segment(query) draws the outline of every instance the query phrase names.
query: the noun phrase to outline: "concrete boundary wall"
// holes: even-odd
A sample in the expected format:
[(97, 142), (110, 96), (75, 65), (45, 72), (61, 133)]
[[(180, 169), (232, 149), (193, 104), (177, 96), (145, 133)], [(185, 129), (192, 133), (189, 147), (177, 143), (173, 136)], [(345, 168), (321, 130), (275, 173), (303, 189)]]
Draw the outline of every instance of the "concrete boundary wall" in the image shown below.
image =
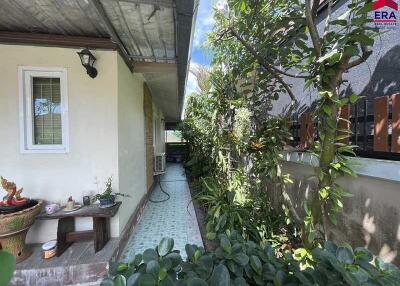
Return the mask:
[[(371, 250), (374, 254), (378, 255), (386, 261), (400, 265), (400, 257), (398, 253), (400, 249), (400, 162), (359, 158), (351, 158), (354, 168), (358, 176), (357, 178), (347, 177), (339, 178), (338, 183), (354, 197), (345, 199), (343, 212), (338, 219), (338, 225), (334, 230), (333, 239), (338, 242), (347, 242), (354, 246), (362, 246)], [(284, 154), (283, 165), (283, 173), (289, 173), (294, 183), (288, 187), (288, 192), (298, 211), (304, 216), (304, 207), (303, 202), (315, 195), (317, 191), (317, 180), (311, 176), (318, 165), (316, 158), (307, 153), (301, 152), (289, 152)]]

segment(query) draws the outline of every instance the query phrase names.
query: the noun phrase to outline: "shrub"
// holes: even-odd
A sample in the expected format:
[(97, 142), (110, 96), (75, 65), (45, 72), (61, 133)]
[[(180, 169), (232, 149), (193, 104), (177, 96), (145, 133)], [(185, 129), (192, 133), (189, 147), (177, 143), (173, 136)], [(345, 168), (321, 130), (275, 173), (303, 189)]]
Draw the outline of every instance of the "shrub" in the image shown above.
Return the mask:
[(339, 285), (399, 285), (400, 277), (400, 271), (395, 265), (385, 263), (379, 258), (374, 259), (372, 254), (365, 248), (358, 248), (354, 250), (349, 246), (338, 246), (332, 242), (327, 241), (323, 247), (316, 248), (312, 252), (313, 265), (304, 269), (289, 251), (280, 256), (271, 245), (263, 247), (251, 241), (246, 241), (236, 232), (219, 235), (219, 247), (213, 252), (206, 252), (203, 247), (187, 244), (185, 249), (188, 258), (184, 261), (178, 250), (173, 250), (174, 242), (172, 238), (163, 238), (155, 249), (148, 249), (142, 254), (136, 255), (134, 259), (128, 263), (121, 263), (114, 265), (110, 271), (111, 276), (103, 280), (100, 286), (117, 285), (144, 285), (148, 286), (157, 285), (167, 286), (172, 285), (202, 286), (213, 285), (223, 286), (234, 285)]

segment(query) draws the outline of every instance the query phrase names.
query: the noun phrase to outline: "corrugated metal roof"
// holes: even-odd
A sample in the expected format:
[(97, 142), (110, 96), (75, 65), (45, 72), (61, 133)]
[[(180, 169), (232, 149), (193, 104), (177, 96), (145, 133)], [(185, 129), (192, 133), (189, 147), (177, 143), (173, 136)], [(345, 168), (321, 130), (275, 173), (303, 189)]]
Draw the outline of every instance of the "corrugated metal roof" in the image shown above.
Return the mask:
[[(100, 0), (108, 17), (130, 55), (137, 56), (135, 60), (158, 61), (165, 58), (176, 59), (175, 38), (175, 19), (173, 2), (159, 2), (165, 5), (152, 4), (158, 1), (144, 1), (114, 0)], [(79, 36), (108, 37), (108, 31), (98, 14), (93, 2), (88, 0), (15, 0), (11, 1), (1, 0), (0, 17), (0, 30)]]
[[(71, 36), (85, 36), (103, 38), (110, 38), (119, 45), (119, 50), (129, 65), (129, 60), (146, 62), (177, 63), (178, 67), (177, 76), (178, 85), (176, 89), (176, 107), (172, 114), (167, 114), (172, 120), (179, 120), (187, 72), (187, 63), (189, 59), (190, 45), (193, 29), (193, 21), (197, 6), (198, 0), (49, 0), (0, 0), (0, 31), (21, 32)], [(156, 86), (152, 89), (156, 92)], [(172, 111), (166, 110), (166, 114)]]

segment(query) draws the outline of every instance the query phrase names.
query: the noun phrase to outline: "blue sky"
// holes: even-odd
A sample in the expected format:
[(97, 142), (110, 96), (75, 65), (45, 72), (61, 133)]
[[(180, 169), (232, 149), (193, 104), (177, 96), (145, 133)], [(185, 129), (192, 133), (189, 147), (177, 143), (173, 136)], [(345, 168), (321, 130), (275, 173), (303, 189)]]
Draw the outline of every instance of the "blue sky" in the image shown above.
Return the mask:
[[(215, 0), (200, 0), (200, 3), (198, 9), (195, 31), (194, 37), (192, 45), (192, 52), (190, 64), (191, 68), (201, 65), (205, 66), (209, 66), (212, 59), (212, 56), (208, 50), (204, 47), (207, 37), (207, 33), (211, 31), (213, 27), (214, 23), (213, 16), (213, 11), (212, 6)], [(185, 95), (187, 95), (196, 90), (197, 86), (196, 80), (193, 74), (189, 71)]]

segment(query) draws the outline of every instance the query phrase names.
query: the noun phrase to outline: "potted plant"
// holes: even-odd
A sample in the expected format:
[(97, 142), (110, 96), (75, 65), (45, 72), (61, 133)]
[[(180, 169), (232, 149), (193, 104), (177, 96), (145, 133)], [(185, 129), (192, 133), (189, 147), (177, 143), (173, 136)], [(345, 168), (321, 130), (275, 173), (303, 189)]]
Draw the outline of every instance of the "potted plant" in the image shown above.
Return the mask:
[(32, 254), (32, 250), (26, 246), (25, 241), (26, 236), (29, 229), (33, 224), (37, 215), (41, 212), (43, 202), (40, 200), (33, 200), (21, 196), (23, 189), (18, 189), (15, 183), (7, 180), (0, 176), (1, 186), (7, 194), (0, 202), (0, 248), (12, 254), (16, 260), (17, 263), (22, 261), (27, 258)]
[(100, 207), (106, 208), (109, 207), (113, 206), (115, 203), (115, 199), (117, 196), (128, 197), (130, 196), (122, 193), (113, 193), (112, 184), (112, 176), (107, 179), (107, 180), (105, 184), (105, 189), (103, 193), (96, 194), (96, 195), (92, 197), (92, 202), (100, 201)]

